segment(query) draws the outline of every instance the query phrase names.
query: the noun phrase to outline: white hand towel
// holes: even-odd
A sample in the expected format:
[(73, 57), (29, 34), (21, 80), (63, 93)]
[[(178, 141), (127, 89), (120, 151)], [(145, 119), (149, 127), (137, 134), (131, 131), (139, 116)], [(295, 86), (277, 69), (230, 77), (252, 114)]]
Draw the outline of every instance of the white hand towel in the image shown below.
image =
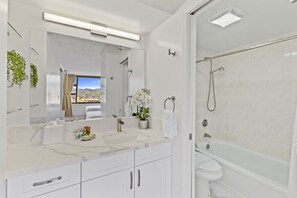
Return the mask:
[(162, 115), (162, 124), (163, 132), (164, 136), (170, 139), (172, 139), (177, 136), (177, 119), (175, 113), (171, 110), (164, 110), (163, 114)]

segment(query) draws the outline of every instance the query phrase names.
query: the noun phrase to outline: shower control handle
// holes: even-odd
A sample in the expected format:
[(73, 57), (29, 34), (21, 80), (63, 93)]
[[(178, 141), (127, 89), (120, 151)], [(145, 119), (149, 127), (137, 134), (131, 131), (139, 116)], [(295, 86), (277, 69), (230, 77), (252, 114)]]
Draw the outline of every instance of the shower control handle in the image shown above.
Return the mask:
[(208, 126), (208, 120), (206, 119), (205, 118), (202, 122), (202, 126), (204, 127)]

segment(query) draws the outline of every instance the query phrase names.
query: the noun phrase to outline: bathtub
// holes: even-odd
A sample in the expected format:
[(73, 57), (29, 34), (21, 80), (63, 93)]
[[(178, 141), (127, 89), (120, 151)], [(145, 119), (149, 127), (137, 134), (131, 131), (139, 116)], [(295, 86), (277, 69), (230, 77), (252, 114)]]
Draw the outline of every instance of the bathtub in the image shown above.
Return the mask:
[(197, 151), (205, 154), (217, 160), (222, 167), (223, 173), (223, 177), (218, 182), (233, 190), (238, 195), (241, 197), (252, 198), (288, 198), (288, 184), (289, 166), (289, 162), (276, 159), (241, 147), (227, 142), (216, 140), (212, 140), (210, 143), (210, 147), (208, 150), (205, 142), (197, 144)]

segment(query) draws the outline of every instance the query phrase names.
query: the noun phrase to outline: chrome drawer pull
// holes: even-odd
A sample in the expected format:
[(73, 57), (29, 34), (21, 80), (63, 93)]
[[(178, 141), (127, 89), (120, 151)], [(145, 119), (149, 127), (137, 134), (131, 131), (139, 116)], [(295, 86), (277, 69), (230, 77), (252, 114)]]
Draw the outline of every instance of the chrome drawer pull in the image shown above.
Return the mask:
[(141, 178), (140, 171), (138, 168), (138, 187), (140, 187), (140, 182)]
[(62, 179), (62, 176), (60, 176), (58, 177), (44, 181), (40, 182), (33, 183), (33, 187), (41, 186), (47, 184), (52, 183), (58, 181)]
[(131, 170), (130, 173), (130, 189), (133, 189), (133, 174)]

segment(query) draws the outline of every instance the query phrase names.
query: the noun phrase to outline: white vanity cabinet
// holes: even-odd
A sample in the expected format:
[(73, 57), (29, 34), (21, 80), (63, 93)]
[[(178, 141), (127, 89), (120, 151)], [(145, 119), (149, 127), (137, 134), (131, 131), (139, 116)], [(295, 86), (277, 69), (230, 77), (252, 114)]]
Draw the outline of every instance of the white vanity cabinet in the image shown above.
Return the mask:
[(82, 163), (82, 198), (96, 198), (100, 197), (109, 198), (153, 198), (171, 198), (171, 146), (170, 142), (165, 144), (159, 145), (124, 153), (89, 161)]
[(46, 193), (46, 194), (35, 197), (33, 198), (80, 198), (80, 184), (72, 186), (66, 188), (55, 191), (50, 193)]
[(96, 198), (100, 197), (109, 198), (133, 198), (134, 196), (134, 151), (130, 151), (122, 153), (104, 157), (94, 160), (87, 161), (82, 163), (82, 198)]
[(42, 198), (79, 198), (80, 190), (80, 184), (79, 186), (81, 180), (80, 175), (81, 172), (80, 167), (80, 163), (72, 165), (63, 167), (34, 173), (27, 175), (10, 179), (7, 180), (7, 198), (31, 198), (35, 197)]
[(165, 144), (157, 146), (146, 148), (147, 149), (136, 150), (135, 155), (135, 198), (171, 198), (171, 144)]
[(134, 169), (129, 169), (125, 170), (114, 173), (104, 176), (85, 182), (82, 183), (82, 198), (96, 198), (100, 197), (107, 198), (134, 198), (134, 174), (133, 176)]
[(171, 198), (171, 143), (166, 143), (136, 150), (132, 149), (106, 155), (96, 159), (89, 160), (76, 164), (34, 173), (14, 178), (7, 179), (7, 198), (99, 198), (97, 197), (109, 198)]

